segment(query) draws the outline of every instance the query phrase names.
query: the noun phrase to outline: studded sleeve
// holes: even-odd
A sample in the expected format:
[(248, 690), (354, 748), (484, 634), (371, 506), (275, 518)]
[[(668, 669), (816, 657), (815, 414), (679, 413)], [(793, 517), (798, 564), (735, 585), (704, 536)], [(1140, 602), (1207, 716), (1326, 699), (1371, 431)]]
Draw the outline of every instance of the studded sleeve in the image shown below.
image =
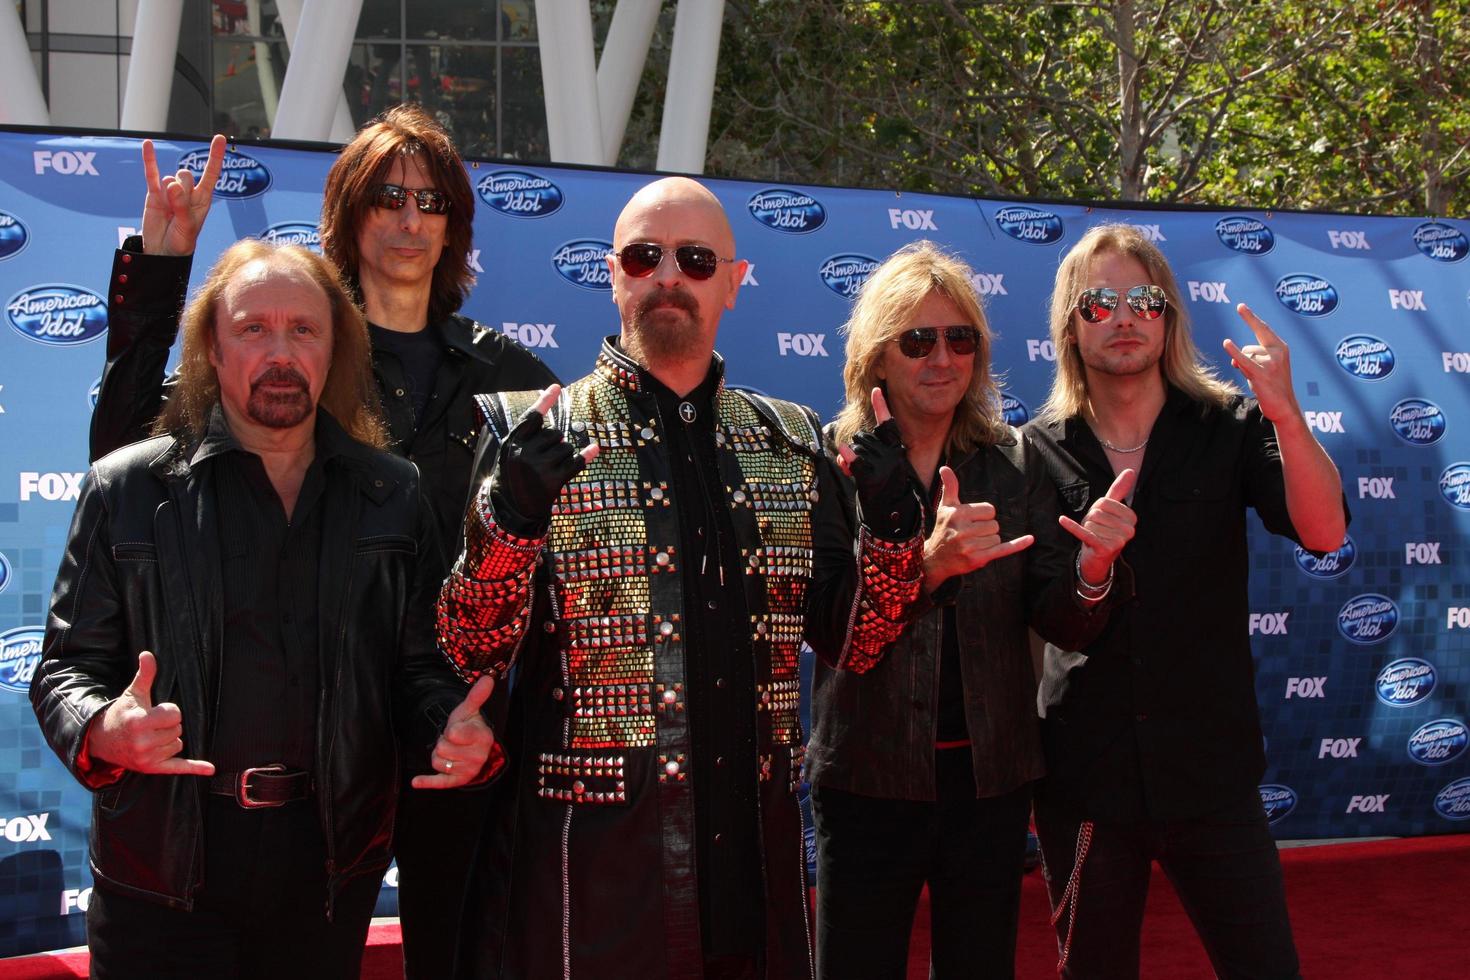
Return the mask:
[(465, 547), (442, 586), (437, 605), (437, 636), (440, 649), (460, 677), (469, 683), (488, 671), (503, 679), (513, 663), (529, 626), (536, 559), (545, 539), (516, 536), (494, 520), (487, 481), (472, 500), (467, 514)]

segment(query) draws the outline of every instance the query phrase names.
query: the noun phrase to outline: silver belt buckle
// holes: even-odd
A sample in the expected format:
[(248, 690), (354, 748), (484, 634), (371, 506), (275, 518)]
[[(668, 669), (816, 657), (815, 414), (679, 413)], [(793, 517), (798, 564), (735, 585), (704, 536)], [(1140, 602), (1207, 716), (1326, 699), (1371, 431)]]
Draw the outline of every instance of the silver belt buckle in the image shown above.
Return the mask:
[(246, 768), (240, 772), (235, 789), (235, 799), (242, 808), (249, 809), (276, 807), (282, 806), (285, 801), (259, 801), (250, 797), (248, 783), (251, 776), (257, 773), (268, 772), (284, 772), (287, 768), (282, 764), (273, 764), (265, 766)]

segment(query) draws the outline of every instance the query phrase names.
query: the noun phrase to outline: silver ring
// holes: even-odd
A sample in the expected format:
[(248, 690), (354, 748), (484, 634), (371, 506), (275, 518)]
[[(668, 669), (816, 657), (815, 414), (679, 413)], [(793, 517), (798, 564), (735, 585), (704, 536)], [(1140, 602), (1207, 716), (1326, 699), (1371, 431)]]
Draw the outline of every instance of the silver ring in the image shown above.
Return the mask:
[(446, 760), (444, 764), (444, 768), (446, 772), (452, 770), (454, 764), (452, 760)]

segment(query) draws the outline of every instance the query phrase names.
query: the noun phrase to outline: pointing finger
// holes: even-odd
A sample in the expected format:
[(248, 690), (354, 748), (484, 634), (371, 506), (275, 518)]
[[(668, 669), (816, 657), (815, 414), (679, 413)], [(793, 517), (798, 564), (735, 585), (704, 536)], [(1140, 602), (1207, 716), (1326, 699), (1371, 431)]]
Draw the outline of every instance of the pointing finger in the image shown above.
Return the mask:
[(890, 420), (892, 416), (881, 388), (873, 387), (871, 394), (871, 400), (876, 423), (880, 425)]
[(544, 390), (530, 410), (539, 414), (544, 417), (557, 400), (560, 394), (561, 388), (560, 384), (552, 384)]
[(157, 666), (154, 654), (146, 650), (140, 652), (138, 656), (138, 668), (135, 676), (129, 684), (124, 694), (131, 693), (135, 701), (142, 706), (152, 708), (151, 688), (156, 676)]
[(1223, 341), (1223, 348), (1230, 356), (1234, 365), (1248, 380), (1256, 378), (1259, 367), (1255, 361), (1244, 353), (1231, 339), (1227, 338)]
[(1066, 515), (1059, 515), (1058, 520), (1061, 527), (1074, 537), (1083, 543), (1092, 547), (1096, 552), (1105, 553), (1109, 550), (1099, 537), (1090, 530)]
[(1126, 501), (1136, 482), (1136, 471), (1131, 468), (1125, 468), (1117, 476), (1108, 491), (1106, 497), (1115, 501), (1122, 502)]
[(456, 722), (478, 714), (479, 710), (488, 699), (496, 686), (494, 676), (490, 674), (483, 674), (473, 684), (462, 701), (451, 713), (447, 723), (452, 726)]
[(145, 139), (142, 143), (142, 159), (144, 170), (146, 187), (150, 193), (161, 193), (159, 170), (157, 164), (156, 151), (152, 140)]
[(215, 772), (215, 766), (208, 761), (177, 758), (170, 758), (158, 762), (151, 771), (161, 774), (204, 776), (212, 776)]
[(1035, 542), (1035, 537), (1029, 534), (1000, 544), (989, 551), (989, 560), (992, 561), (1009, 556), (1029, 548)]
[(600, 453), (600, 443), (592, 442), (578, 452), (582, 457), (584, 465), (594, 460)]
[(199, 183), (204, 192), (204, 197), (208, 198), (212, 195), (219, 178), (225, 153), (226, 141), (224, 135), (216, 134), (211, 141), (208, 158)]
[(1258, 316), (1244, 303), (1239, 303), (1236, 308), (1237, 312), (1250, 328), (1257, 339), (1264, 346), (1273, 345), (1281, 343), (1279, 336)]

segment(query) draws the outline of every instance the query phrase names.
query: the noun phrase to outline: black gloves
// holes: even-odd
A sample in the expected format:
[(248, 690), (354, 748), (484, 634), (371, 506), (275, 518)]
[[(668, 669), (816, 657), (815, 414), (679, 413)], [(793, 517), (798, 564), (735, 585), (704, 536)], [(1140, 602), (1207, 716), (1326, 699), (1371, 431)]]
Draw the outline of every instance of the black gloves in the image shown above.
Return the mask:
[(849, 467), (855, 484), (864, 524), (874, 533), (888, 540), (904, 540), (917, 532), (921, 501), (913, 489), (911, 471), (897, 423), (890, 419), (881, 424), (872, 432), (862, 431), (853, 436), (851, 447), (855, 457)]
[(533, 409), (526, 413), (509, 433), (500, 447), (497, 465), (491, 478), (490, 495), (497, 521), (513, 533), (523, 537), (540, 537), (548, 527), (554, 502), (565, 484), (586, 465), (586, 459), (555, 429), (546, 427), (544, 416)]

